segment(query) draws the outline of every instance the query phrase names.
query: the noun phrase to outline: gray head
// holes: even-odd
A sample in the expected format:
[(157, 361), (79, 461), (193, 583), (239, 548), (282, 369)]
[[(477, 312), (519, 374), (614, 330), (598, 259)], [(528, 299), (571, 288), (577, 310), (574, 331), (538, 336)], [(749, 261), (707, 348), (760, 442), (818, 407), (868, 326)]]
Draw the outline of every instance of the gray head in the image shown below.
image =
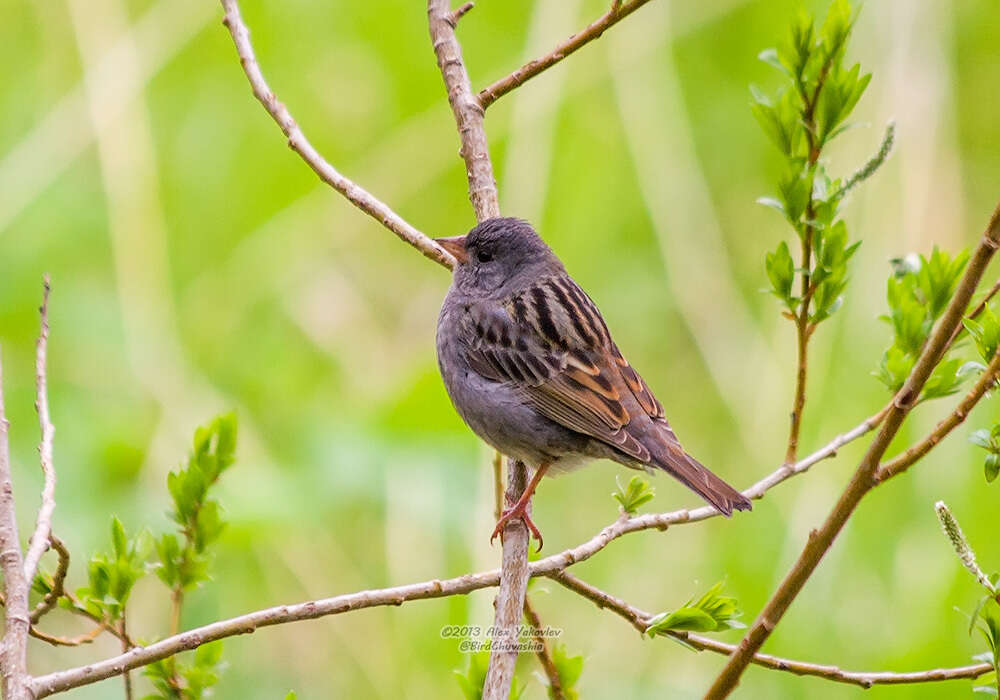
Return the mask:
[(454, 286), (465, 293), (494, 294), (516, 289), (543, 276), (563, 271), (562, 264), (530, 224), (520, 219), (504, 217), (487, 219), (475, 227), (465, 236), (435, 239), (438, 243), (452, 254), (458, 263), (454, 271)]

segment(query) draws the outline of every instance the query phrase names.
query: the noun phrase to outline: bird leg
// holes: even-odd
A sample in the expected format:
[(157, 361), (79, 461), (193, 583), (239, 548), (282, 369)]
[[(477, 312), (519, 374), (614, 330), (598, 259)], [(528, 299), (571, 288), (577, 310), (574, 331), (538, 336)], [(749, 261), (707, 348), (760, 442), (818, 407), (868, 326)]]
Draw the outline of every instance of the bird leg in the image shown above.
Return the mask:
[(503, 530), (508, 522), (519, 517), (525, 524), (539, 544), (537, 552), (541, 550), (543, 543), (542, 535), (528, 513), (528, 509), (532, 497), (541, 479), (549, 467), (549, 463), (543, 463), (538, 467), (531, 480), (518, 500), (513, 507), (504, 510), (502, 515), (498, 521), (490, 539), (491, 545), (498, 535), (502, 538)]

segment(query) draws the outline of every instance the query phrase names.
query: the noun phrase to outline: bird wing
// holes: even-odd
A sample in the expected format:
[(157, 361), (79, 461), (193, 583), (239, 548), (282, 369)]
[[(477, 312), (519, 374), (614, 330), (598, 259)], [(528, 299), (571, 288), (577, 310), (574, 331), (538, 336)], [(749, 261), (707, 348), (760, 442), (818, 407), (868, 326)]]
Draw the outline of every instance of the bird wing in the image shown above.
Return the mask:
[(543, 415), (568, 428), (600, 440), (643, 462), (651, 460), (650, 451), (626, 429), (633, 418), (628, 409), (636, 404), (651, 418), (663, 420), (663, 409), (639, 375), (627, 362), (611, 339), (607, 327), (592, 300), (566, 275), (539, 280), (532, 286), (501, 302), (489, 301), (469, 306), (465, 330), (467, 358), (471, 367), (484, 376), (516, 386)]

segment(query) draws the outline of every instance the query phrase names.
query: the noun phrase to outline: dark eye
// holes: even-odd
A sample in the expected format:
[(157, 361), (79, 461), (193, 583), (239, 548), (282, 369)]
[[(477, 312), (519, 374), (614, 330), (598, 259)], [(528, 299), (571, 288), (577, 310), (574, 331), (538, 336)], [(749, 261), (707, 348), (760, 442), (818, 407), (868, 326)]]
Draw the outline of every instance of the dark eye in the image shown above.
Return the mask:
[(477, 259), (480, 263), (486, 263), (490, 262), (493, 258), (493, 254), (489, 252), (484, 250), (479, 250), (476, 255)]

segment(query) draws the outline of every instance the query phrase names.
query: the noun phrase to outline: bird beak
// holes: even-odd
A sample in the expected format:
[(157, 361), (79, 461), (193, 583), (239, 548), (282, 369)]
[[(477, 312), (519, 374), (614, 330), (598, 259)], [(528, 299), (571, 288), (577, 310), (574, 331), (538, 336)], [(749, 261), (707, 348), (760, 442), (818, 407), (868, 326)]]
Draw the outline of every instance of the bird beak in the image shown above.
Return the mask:
[(461, 264), (465, 264), (470, 260), (465, 246), (466, 240), (466, 235), (457, 236), (434, 239), (436, 243), (450, 253)]

